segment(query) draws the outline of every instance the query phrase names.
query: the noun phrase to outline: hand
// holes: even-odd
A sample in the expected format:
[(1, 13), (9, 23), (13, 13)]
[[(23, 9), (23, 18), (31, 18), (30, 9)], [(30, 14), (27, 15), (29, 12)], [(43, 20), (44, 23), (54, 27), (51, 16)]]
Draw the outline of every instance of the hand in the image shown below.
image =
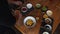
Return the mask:
[(7, 0), (8, 4), (14, 4), (20, 6), (22, 5), (22, 2), (17, 0), (8, 0), (8, 2)]
[(16, 24), (14, 25), (22, 25), (23, 17), (19, 10), (11, 10), (13, 11), (12, 14), (16, 19)]

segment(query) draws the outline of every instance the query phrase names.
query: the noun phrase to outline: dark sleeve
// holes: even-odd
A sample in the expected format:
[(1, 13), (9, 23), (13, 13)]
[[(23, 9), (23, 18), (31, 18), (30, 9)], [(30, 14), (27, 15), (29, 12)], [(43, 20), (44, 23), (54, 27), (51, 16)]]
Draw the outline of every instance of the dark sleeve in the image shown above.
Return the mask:
[(3, 26), (0, 26), (0, 34), (16, 34), (14, 30), (11, 28)]
[(13, 15), (12, 16), (10, 9), (9, 11), (9, 6), (6, 0), (0, 0), (0, 25), (3, 24), (9, 26), (11, 26), (15, 24), (15, 19)]
[(4, 25), (0, 25), (0, 34), (23, 34), (18, 30), (14, 27), (15, 26), (9, 27)]

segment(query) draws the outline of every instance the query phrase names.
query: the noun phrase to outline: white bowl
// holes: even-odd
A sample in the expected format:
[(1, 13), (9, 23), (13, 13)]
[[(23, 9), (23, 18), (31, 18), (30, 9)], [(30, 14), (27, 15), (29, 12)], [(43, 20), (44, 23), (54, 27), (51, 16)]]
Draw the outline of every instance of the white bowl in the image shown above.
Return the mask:
[(46, 14), (49, 16), (52, 16), (53, 12), (51, 10), (47, 10)]
[[(36, 19), (34, 17), (30, 16), (29, 16), (25, 18), (23, 22), (24, 24), (27, 28), (31, 28), (35, 26), (36, 24)], [(31, 19), (32, 20), (34, 24), (31, 26), (30, 27), (26, 25), (26, 21), (29, 19)]]
[(31, 9), (32, 8), (32, 4), (30, 3), (29, 3), (26, 5), (28, 9)]
[(49, 34), (49, 32), (43, 32), (43, 34)]

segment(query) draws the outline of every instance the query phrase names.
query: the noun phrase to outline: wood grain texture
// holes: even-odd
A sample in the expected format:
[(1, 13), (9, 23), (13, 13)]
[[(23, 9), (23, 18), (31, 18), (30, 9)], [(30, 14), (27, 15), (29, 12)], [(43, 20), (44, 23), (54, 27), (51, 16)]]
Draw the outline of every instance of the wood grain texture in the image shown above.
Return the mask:
[[(60, 0), (46, 0), (48, 1), (40, 0), (36, 1), (38, 0), (27, 0), (27, 2), (29, 2), (33, 4), (33, 7), (36, 7), (34, 6), (38, 3), (41, 3), (41, 5), (46, 6), (48, 6), (49, 9), (53, 11), (52, 19), (53, 18), (54, 19), (53, 26), (52, 34), (53, 34), (55, 30), (60, 23)], [(33, 10), (28, 14), (26, 15), (28, 16), (32, 16), (36, 18), (37, 17), (39, 17), (39, 20), (37, 20), (37, 23), (35, 27), (31, 29), (28, 29), (24, 26), (23, 21), (25, 17), (26, 16), (22, 16), (22, 19), (17, 21), (15, 25), (16, 28), (24, 34), (39, 34), (39, 32), (41, 24), (42, 16), (41, 9), (39, 9), (33, 8), (35, 9)]]

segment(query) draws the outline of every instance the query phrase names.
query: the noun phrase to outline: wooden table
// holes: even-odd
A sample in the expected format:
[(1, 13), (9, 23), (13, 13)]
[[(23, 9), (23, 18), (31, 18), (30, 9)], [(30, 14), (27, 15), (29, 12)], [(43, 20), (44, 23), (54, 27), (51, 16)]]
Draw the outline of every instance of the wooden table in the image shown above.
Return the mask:
[(23, 20), (25, 17), (24, 15), (20, 21), (18, 20), (15, 25), (16, 28), (24, 34), (39, 34), (39, 32), (42, 22), (41, 24), (42, 18), (42, 16), (41, 9), (36, 9), (35, 6), (38, 2), (39, 3), (44, 6), (48, 6), (49, 9), (53, 11), (52, 19), (53, 18), (54, 18), (53, 27), (52, 34), (53, 34), (58, 25), (59, 23), (60, 25), (60, 19), (59, 21), (60, 17), (60, 0), (27, 0), (26, 3), (29, 2), (33, 4), (34, 10), (33, 10), (28, 14), (26, 16), (32, 16), (36, 18), (37, 17), (39, 17), (39, 20), (37, 20), (37, 23), (35, 27), (31, 29), (26, 28), (23, 23)]

